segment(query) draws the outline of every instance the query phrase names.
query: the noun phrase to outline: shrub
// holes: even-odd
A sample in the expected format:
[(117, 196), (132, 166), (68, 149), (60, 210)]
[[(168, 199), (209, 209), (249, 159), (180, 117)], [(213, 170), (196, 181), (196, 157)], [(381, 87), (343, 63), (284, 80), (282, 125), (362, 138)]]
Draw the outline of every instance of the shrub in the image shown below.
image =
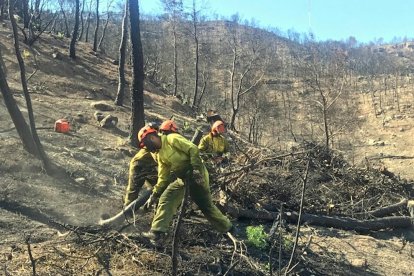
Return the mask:
[(267, 241), (268, 237), (268, 234), (264, 232), (264, 228), (262, 224), (258, 226), (249, 226), (246, 228), (246, 232), (248, 240), (248, 244), (249, 243), (256, 247), (260, 249), (265, 249), (268, 245)]

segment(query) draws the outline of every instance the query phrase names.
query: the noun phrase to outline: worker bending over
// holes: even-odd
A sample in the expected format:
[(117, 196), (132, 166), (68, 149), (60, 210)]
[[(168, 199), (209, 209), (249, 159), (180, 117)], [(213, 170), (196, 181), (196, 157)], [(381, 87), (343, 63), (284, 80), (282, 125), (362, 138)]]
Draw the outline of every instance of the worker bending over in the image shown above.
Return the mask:
[(209, 183), (209, 175), (200, 157), (198, 148), (192, 143), (178, 133), (171, 133), (167, 135), (158, 135), (150, 127), (146, 126), (139, 131), (139, 141), (147, 148), (158, 153), (158, 179), (150, 198), (145, 205), (150, 206), (158, 196), (159, 201), (155, 215), (153, 219), (150, 231), (143, 234), (156, 242), (167, 232), (172, 219), (181, 203), (184, 195), (184, 183), (179, 180), (169, 184), (168, 180), (171, 174), (173, 174), (182, 179), (189, 187), (189, 193), (191, 198), (200, 209), (208, 220), (216, 230), (222, 233), (228, 232), (232, 227), (230, 220), (225, 216), (221, 212), (213, 203)]

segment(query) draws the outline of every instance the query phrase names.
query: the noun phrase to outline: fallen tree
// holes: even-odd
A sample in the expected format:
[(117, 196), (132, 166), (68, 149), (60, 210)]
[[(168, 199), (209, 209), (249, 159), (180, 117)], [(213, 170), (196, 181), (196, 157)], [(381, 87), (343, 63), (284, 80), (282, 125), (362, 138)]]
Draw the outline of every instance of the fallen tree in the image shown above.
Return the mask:
[(404, 208), (408, 208), (408, 199), (402, 199), (400, 202), (384, 207), (374, 210), (366, 212), (356, 213), (353, 215), (359, 216), (357, 215), (362, 215), (366, 217), (383, 217), (397, 212), (403, 209)]
[[(369, 220), (362, 220), (346, 217), (338, 217), (303, 213), (301, 219), (302, 223), (317, 226), (329, 227), (346, 230), (353, 230), (361, 233), (386, 229), (411, 228), (414, 224), (414, 218), (406, 216), (395, 216), (371, 219)], [(225, 206), (221, 205), (222, 210), (234, 217), (238, 219), (241, 218), (245, 218), (259, 220), (263, 220), (274, 221), (278, 216), (279, 212), (272, 212), (264, 210), (250, 209), (249, 210), (237, 207), (228, 204)], [(283, 213), (283, 217), (289, 222), (294, 223), (298, 221), (298, 212), (289, 211)]]

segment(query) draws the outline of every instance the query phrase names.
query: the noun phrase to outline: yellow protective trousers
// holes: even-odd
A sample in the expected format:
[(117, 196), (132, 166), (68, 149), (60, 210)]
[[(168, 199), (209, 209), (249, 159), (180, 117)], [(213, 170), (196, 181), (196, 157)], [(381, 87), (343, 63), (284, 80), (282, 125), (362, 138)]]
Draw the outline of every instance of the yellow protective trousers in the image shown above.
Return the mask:
[[(196, 173), (192, 179), (187, 179), (186, 182), (189, 187), (189, 193), (190, 197), (196, 204), (213, 227), (217, 232), (225, 233), (230, 230), (232, 224), (228, 218), (214, 205), (210, 190), (208, 172), (204, 167), (203, 175)], [(184, 184), (181, 179), (177, 179), (176, 181), (168, 185), (168, 186), (160, 197), (155, 216), (154, 216), (151, 228), (152, 231), (167, 232), (169, 227), (176, 212), (182, 201), (184, 194)]]

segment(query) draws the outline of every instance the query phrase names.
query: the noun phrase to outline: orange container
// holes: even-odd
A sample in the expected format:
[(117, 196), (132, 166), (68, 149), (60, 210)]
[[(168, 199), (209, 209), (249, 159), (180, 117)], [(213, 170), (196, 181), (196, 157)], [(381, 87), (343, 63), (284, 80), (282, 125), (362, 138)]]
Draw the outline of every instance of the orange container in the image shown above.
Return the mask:
[(69, 122), (65, 119), (60, 119), (56, 121), (55, 124), (54, 128), (55, 132), (64, 133), (68, 133), (70, 130), (70, 126)]

